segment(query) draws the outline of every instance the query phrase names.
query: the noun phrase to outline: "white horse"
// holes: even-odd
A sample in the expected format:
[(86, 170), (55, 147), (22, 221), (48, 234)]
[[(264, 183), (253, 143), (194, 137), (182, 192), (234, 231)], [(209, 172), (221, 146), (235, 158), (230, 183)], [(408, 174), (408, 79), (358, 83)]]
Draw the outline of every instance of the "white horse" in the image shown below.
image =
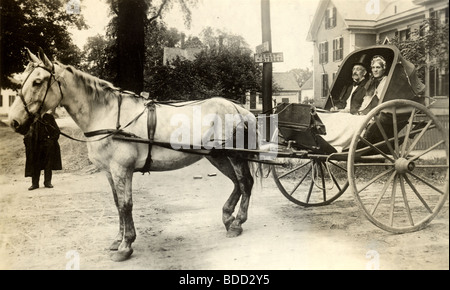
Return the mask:
[[(42, 51), (38, 57), (28, 51), (30, 61), (24, 73), (25, 78), (20, 92), (9, 112), (9, 124), (18, 133), (25, 134), (29, 129), (31, 123), (36, 121), (44, 113), (60, 105), (64, 107), (79, 127), (88, 138), (87, 146), (91, 162), (104, 171), (111, 186), (120, 221), (119, 233), (110, 247), (112, 253), (111, 258), (115, 261), (127, 260), (133, 252), (132, 247), (136, 234), (132, 214), (132, 180), (134, 171), (164, 171), (178, 169), (192, 164), (205, 156), (176, 150), (164, 145), (173, 143), (175, 130), (180, 130), (180, 115), (192, 122), (194, 118), (211, 120), (210, 116), (215, 116), (214, 120), (225, 120), (226, 115), (238, 115), (243, 122), (256, 124), (255, 116), (248, 111), (226, 99), (214, 98), (198, 102), (190, 102), (174, 105), (155, 103), (152, 109), (146, 109), (146, 100), (129, 93), (123, 93), (110, 83), (58, 62), (52, 63)], [(227, 237), (234, 237), (242, 233), (242, 225), (247, 219), (249, 200), (254, 181), (247, 158), (239, 153), (234, 155), (222, 154), (206, 155), (207, 159), (234, 183), (234, 189), (223, 207), (223, 222), (227, 230)], [(209, 133), (212, 138), (211, 130), (213, 126), (217, 126), (217, 122), (202, 122), (201, 132), (192, 132), (182, 141), (191, 140), (190, 144), (204, 144), (204, 136)], [(125, 141), (117, 136), (155, 140), (152, 144)], [(232, 216), (236, 206), (241, 198), (240, 206), (236, 217)]]

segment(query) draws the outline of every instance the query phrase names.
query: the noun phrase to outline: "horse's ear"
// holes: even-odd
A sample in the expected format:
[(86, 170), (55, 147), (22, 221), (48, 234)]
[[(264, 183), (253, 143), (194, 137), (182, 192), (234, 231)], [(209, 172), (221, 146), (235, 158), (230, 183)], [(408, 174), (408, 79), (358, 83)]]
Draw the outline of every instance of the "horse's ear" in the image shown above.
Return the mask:
[(40, 59), (44, 64), (47, 68), (51, 68), (53, 66), (52, 63), (45, 54), (42, 48), (40, 46), (38, 54)]
[(34, 63), (38, 63), (40, 62), (39, 58), (35, 55), (27, 48), (24, 49), (26, 49), (29, 60), (33, 62)]

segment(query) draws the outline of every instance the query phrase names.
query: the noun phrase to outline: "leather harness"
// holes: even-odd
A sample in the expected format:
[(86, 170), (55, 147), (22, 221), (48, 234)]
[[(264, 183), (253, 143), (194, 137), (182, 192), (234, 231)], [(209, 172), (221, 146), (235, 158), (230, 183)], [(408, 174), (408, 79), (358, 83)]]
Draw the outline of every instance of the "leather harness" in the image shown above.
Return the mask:
[(118, 99), (118, 112), (116, 124), (116, 129), (102, 129), (83, 133), (87, 138), (92, 137), (100, 135), (106, 135), (100, 139), (92, 140), (97, 141), (113, 136), (112, 137), (120, 135), (129, 136), (135, 136), (134, 134), (122, 131), (136, 121), (147, 111), (147, 136), (149, 141), (148, 144), (148, 152), (147, 157), (145, 163), (143, 167), (135, 170), (144, 173), (149, 172), (151, 168), (152, 160), (151, 153), (153, 144), (157, 121), (156, 110), (156, 106), (154, 101), (149, 101), (145, 103), (145, 109), (133, 119), (128, 123), (125, 126), (121, 127), (120, 122), (120, 117), (122, 98), (122, 93), (120, 93)]

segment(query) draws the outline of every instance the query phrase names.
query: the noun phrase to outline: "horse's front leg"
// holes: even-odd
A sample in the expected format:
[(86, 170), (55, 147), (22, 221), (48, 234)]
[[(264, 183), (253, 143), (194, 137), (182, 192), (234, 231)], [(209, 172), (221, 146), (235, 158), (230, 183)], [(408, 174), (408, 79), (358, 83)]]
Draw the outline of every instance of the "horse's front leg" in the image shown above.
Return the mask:
[[(123, 219), (120, 214), (120, 211), (118, 211), (119, 217), (119, 231), (117, 235), (112, 243), (109, 248), (109, 250), (113, 251), (117, 251), (121, 242), (122, 242), (124, 230), (124, 226)], [(119, 208), (118, 199), (114, 181), (110, 172), (107, 172), (106, 175), (112, 190), (114, 201), (117, 208), (118, 210)]]
[(119, 234), (122, 234), (121, 241), (116, 251), (111, 256), (112, 261), (123, 261), (129, 258), (133, 252), (133, 250), (131, 246), (135, 239), (136, 235), (132, 213), (133, 202), (132, 201), (132, 184), (133, 170), (123, 168), (111, 169), (111, 175), (117, 199), (116, 203), (119, 214), (120, 224), (121, 224)]

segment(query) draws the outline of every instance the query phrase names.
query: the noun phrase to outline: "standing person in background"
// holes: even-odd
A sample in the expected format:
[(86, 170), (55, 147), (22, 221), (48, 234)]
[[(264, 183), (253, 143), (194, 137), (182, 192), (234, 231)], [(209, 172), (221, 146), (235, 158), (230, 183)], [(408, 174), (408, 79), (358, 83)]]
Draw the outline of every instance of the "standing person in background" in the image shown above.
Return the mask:
[(58, 126), (54, 118), (51, 114), (46, 113), (40, 119), (33, 123), (29, 131), (24, 137), (24, 141), (26, 152), (25, 177), (32, 177), (32, 185), (27, 189), (32, 190), (39, 188), (39, 182), (41, 170), (44, 170), (44, 186), (48, 188), (53, 188), (52, 182), (52, 170), (62, 170), (62, 165), (60, 147), (58, 142), (60, 131)]

